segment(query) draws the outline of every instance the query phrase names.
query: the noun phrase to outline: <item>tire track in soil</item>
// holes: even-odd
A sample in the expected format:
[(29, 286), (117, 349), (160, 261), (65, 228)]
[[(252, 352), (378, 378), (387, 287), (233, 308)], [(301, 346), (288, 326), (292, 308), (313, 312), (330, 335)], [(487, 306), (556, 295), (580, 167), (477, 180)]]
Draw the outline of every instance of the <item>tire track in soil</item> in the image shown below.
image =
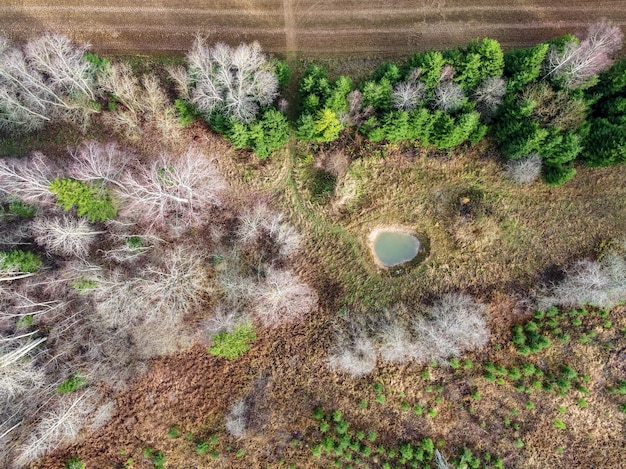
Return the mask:
[(284, 24), (286, 40), (286, 52), (295, 52), (297, 49), (297, 44), (296, 21), (294, 13), (294, 0), (283, 0)]
[(565, 32), (583, 33), (591, 22), (600, 17), (609, 17), (622, 27), (626, 24), (626, 10), (620, 8), (621, 0), (606, 0), (593, 4), (554, 4), (550, 0), (514, 1), (490, 6), (486, 0), (474, 0), (470, 6), (459, 0), (436, 0), (380, 2), (372, 0), (346, 0), (339, 5), (333, 0), (236, 0), (232, 3), (216, 0), (213, 11), (199, 0), (172, 1), (171, 6), (155, 5), (156, 0), (147, 0), (142, 6), (123, 4), (121, 0), (105, 0), (101, 4), (72, 0), (61, 0), (60, 5), (46, 5), (40, 0), (5, 0), (6, 4), (0, 7), (0, 30), (22, 39), (38, 31), (55, 30), (69, 35), (77, 40), (92, 42), (96, 51), (113, 53), (138, 51), (155, 53), (185, 51), (193, 36), (199, 31), (209, 33), (215, 41), (237, 42), (259, 40), (268, 52), (281, 53), (297, 51), (304, 55), (405, 55), (421, 49), (453, 47), (475, 37), (487, 35), (499, 40), (504, 47), (525, 46)]

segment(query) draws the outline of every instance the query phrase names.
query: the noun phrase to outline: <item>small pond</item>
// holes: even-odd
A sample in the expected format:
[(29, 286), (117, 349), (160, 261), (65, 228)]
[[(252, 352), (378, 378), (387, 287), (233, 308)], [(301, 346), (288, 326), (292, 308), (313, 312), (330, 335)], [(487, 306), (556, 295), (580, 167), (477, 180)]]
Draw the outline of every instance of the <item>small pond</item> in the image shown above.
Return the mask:
[(383, 267), (394, 267), (412, 260), (420, 253), (420, 241), (415, 235), (408, 232), (390, 229), (391, 230), (376, 230), (370, 235), (371, 246), (374, 255), (379, 264)]

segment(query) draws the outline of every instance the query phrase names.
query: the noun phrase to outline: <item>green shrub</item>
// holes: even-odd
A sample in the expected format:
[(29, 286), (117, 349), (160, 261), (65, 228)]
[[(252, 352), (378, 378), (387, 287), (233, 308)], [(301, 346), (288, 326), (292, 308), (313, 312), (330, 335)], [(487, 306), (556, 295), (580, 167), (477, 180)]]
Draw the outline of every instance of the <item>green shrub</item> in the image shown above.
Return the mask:
[(26, 218), (24, 219), (32, 218), (36, 215), (38, 210), (36, 206), (28, 204), (18, 200), (12, 200), (8, 206), (9, 212), (21, 218)]
[(72, 458), (65, 463), (64, 469), (85, 469), (85, 464), (78, 458)]
[(235, 328), (232, 333), (224, 332), (219, 332), (213, 339), (213, 345), (209, 347), (209, 353), (216, 356), (223, 357), (227, 359), (236, 359), (246, 352), (251, 348), (250, 344), (256, 340), (256, 332), (252, 324), (245, 324)]
[(94, 280), (87, 279), (82, 277), (77, 280), (69, 283), (77, 292), (80, 295), (86, 294), (90, 290), (96, 286), (97, 286), (98, 282)]
[(92, 222), (102, 222), (116, 216), (117, 210), (110, 197), (108, 190), (103, 187), (95, 187), (89, 184), (70, 178), (55, 178), (50, 185), (49, 190), (57, 196), (58, 204), (63, 207), (66, 212), (76, 206), (78, 215), (87, 217)]
[(205, 455), (209, 453), (210, 449), (210, 445), (206, 441), (202, 441), (196, 445), (196, 453), (200, 455)]
[(236, 148), (249, 148), (261, 159), (267, 158), (271, 152), (282, 147), (287, 143), (290, 133), (289, 125), (286, 116), (276, 109), (268, 109), (263, 113), (259, 119), (247, 125), (237, 121), (232, 121), (226, 133), (226, 135)]
[(202, 115), (200, 111), (191, 103), (185, 100), (181, 99), (174, 99), (174, 105), (180, 124), (184, 127), (188, 127), (192, 123), (196, 121), (202, 120)]
[(72, 375), (57, 387), (57, 391), (62, 394), (70, 393), (78, 390), (88, 385), (88, 381), (84, 378), (77, 374)]
[(0, 251), (0, 271), (15, 271), (23, 273), (33, 273), (39, 270), (43, 264), (41, 257), (33, 252), (18, 250), (13, 250), (9, 251)]
[(289, 65), (285, 62), (277, 59), (274, 63), (274, 68), (275, 72), (278, 82), (280, 88), (284, 88), (289, 82), (291, 78), (292, 71)]

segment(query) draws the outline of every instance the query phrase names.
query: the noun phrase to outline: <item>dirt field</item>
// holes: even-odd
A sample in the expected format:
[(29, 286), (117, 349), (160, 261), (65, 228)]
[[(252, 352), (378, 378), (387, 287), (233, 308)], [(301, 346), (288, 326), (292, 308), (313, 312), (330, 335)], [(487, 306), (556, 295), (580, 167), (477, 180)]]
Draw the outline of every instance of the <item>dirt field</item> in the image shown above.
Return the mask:
[(488, 36), (498, 39), (505, 48), (527, 45), (567, 32), (583, 33), (589, 23), (603, 17), (610, 18), (622, 27), (626, 25), (626, 11), (621, 0), (603, 0), (596, 2), (571, 2), (547, 0), (505, 0), (495, 3), (491, 0), (346, 0), (339, 2), (327, 0), (181, 0), (59, 0), (52, 2), (41, 0), (3, 0), (0, 10), (0, 31), (18, 39), (47, 29), (67, 34), (77, 40), (90, 42), (99, 53), (123, 53), (138, 52), (154, 54), (184, 51), (188, 48), (194, 34), (199, 31), (214, 39), (234, 43), (258, 39), (266, 50), (274, 53), (297, 52), (305, 56), (372, 55), (390, 57), (404, 56), (415, 50), (450, 47), (465, 43), (471, 38)]

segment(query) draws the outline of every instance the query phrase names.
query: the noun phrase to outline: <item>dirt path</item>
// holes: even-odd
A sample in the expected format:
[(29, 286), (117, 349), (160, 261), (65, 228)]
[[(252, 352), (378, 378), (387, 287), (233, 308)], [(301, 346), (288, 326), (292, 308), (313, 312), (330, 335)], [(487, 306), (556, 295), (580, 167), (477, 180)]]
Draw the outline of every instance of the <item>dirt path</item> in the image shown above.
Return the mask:
[(475, 37), (490, 36), (500, 40), (504, 47), (529, 45), (565, 32), (583, 33), (589, 23), (606, 16), (622, 26), (626, 26), (626, 11), (621, 0), (603, 0), (594, 3), (545, 0), (503, 0), (496, 5), (490, 0), (368, 0), (345, 0), (340, 3), (328, 0), (215, 0), (209, 5), (202, 0), (60, 0), (48, 3), (44, 0), (4, 0), (0, 8), (0, 32), (16, 38), (23, 38), (40, 31), (51, 30), (65, 33), (77, 40), (90, 42), (100, 53), (165, 53), (187, 51), (195, 32), (202, 32), (212, 39), (235, 43), (257, 39), (267, 51), (277, 53), (296, 52), (302, 55), (345, 56), (406, 56), (413, 51), (454, 46)]

